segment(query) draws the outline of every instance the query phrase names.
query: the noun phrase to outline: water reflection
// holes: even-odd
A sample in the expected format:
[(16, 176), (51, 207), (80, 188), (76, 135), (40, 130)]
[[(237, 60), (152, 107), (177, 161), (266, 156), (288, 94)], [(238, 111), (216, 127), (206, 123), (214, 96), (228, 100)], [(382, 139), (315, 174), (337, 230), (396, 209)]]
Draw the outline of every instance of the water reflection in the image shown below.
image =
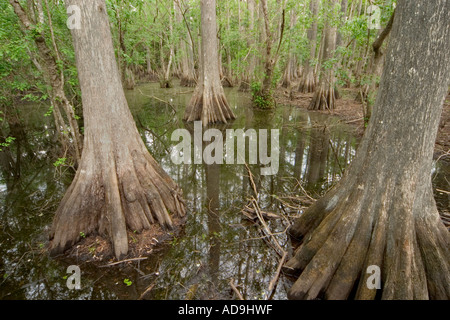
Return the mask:
[[(267, 245), (267, 236), (260, 227), (245, 220), (241, 210), (252, 194), (247, 171), (244, 165), (173, 165), (167, 158), (166, 145), (173, 145), (169, 139), (172, 131), (185, 125), (179, 121), (183, 110), (168, 120), (154, 120), (161, 116), (161, 109), (173, 113), (166, 104), (159, 102), (159, 109), (146, 100), (133, 106), (135, 116), (140, 119), (141, 129), (154, 127), (149, 148), (163, 166), (182, 187), (191, 213), (183, 234), (174, 240), (170, 249), (166, 252), (159, 268), (159, 275), (150, 294), (145, 298), (154, 299), (229, 299), (234, 298), (229, 282), (232, 278), (245, 299), (261, 299), (268, 296), (268, 285), (278, 265), (279, 257), (275, 250)], [(346, 127), (327, 116), (309, 113), (290, 107), (281, 107), (275, 111), (252, 110), (248, 96), (227, 88), (226, 92), (232, 106), (240, 106), (235, 111), (239, 116), (235, 121), (219, 129), (267, 129), (278, 128), (280, 132), (280, 170), (276, 176), (259, 176), (259, 165), (250, 165), (264, 210), (280, 213), (280, 205), (273, 195), (295, 191), (299, 182), (312, 192), (319, 194), (340, 178), (341, 168), (346, 166), (347, 161), (343, 156), (352, 154), (357, 142)], [(269, 221), (270, 230), (275, 234), (280, 233), (278, 241), (283, 245), (287, 245), (288, 240), (283, 233), (287, 226), (286, 220)], [(279, 299), (287, 298), (283, 279), (272, 298)], [(150, 86), (141, 90), (148, 96), (156, 95), (160, 90)], [(139, 93), (129, 92), (135, 102), (139, 99)], [(177, 103), (185, 103), (184, 97), (178, 97), (173, 100), (182, 99)], [(155, 122), (165, 125), (158, 128)], [(337, 154), (330, 152), (331, 147)]]
[[(127, 92), (127, 98), (143, 139), (154, 157), (182, 188), (189, 212), (189, 217), (182, 233), (174, 237), (170, 244), (161, 248), (150, 258), (128, 266), (99, 268), (80, 261), (66, 261), (49, 259), (42, 248), (46, 241), (45, 234), (58, 204), (73, 175), (71, 169), (60, 170), (55, 168), (48, 128), (50, 124), (43, 116), (43, 108), (28, 109), (24, 132), (30, 135), (20, 145), (0, 154), (0, 230), (0, 299), (7, 299), (186, 299), (236, 299), (229, 283), (231, 278), (245, 299), (261, 299), (268, 296), (268, 286), (279, 263), (279, 255), (268, 243), (267, 236), (259, 225), (246, 220), (241, 212), (252, 193), (247, 170), (244, 165), (210, 164), (174, 165), (170, 159), (170, 152), (175, 143), (170, 140), (171, 132), (186, 125), (180, 120), (192, 92), (186, 93), (186, 88), (160, 89), (156, 83), (140, 85), (136, 90)], [(300, 183), (312, 196), (318, 196), (338, 180), (354, 156), (357, 140), (348, 128), (329, 116), (281, 106), (272, 112), (251, 109), (249, 95), (226, 87), (226, 95), (238, 119), (220, 129), (278, 128), (280, 132), (280, 167), (277, 176), (259, 176), (259, 165), (251, 165), (262, 209), (270, 212), (296, 215), (281, 206), (274, 195), (301, 194)], [(82, 271), (82, 290), (70, 292), (65, 285), (66, 267), (74, 263), (79, 264)], [(287, 219), (276, 219), (267, 223), (282, 246), (288, 248), (288, 239), (282, 234), (288, 225)], [(286, 299), (286, 280), (281, 277), (273, 298)], [(33, 159), (21, 160), (18, 166), (16, 158), (33, 152)], [(131, 281), (131, 285), (124, 284), (124, 279)]]

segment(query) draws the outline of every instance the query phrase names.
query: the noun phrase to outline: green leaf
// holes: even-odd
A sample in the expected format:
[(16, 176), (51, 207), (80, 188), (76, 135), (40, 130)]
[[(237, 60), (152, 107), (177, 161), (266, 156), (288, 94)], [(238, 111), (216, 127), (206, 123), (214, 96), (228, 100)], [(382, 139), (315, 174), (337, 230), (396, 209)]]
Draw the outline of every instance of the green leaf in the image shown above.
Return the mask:
[(132, 285), (132, 281), (128, 279), (124, 279), (123, 283), (124, 281), (124, 285), (125, 283), (127, 286), (131, 286)]

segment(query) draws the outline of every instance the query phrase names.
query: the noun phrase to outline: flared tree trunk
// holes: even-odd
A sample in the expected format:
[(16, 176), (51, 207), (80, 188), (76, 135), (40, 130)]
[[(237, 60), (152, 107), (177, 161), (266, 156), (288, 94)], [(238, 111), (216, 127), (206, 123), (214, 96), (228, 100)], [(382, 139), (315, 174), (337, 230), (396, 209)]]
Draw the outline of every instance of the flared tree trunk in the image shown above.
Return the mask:
[(307, 35), (310, 48), (310, 52), (309, 59), (305, 63), (304, 69), (302, 73), (299, 85), (299, 91), (303, 93), (307, 93), (314, 92), (316, 84), (315, 77), (314, 67), (313, 62), (316, 55), (317, 29), (317, 17), (319, 6), (318, 0), (310, 0), (310, 8), (312, 19), (313, 20), (311, 26), (308, 30)]
[[(283, 266), (286, 272), (299, 275), (288, 294), (291, 299), (313, 299), (319, 297), (327, 299), (373, 299), (378, 296), (384, 299), (450, 299), (450, 269), (449, 234), (441, 220), (433, 196), (431, 181), (433, 149), (444, 98), (447, 92), (450, 78), (450, 3), (444, 0), (428, 1), (398, 1), (386, 63), (372, 117), (355, 158), (338, 185), (308, 209), (295, 223), (289, 233), (302, 241), (292, 258)], [(372, 281), (370, 265), (381, 269), (381, 290), (372, 289), (367, 283)]]
[(184, 118), (187, 122), (201, 120), (204, 125), (218, 122), (227, 123), (228, 120), (235, 119), (235, 116), (230, 107), (227, 100), (221, 83), (218, 59), (218, 46), (216, 16), (216, 0), (202, 0), (201, 3), (201, 63), (198, 82), (192, 97), (185, 111)]
[(127, 231), (136, 232), (151, 228), (153, 224), (158, 224), (167, 229), (171, 229), (173, 225), (172, 215), (184, 216), (185, 211), (181, 196), (181, 191), (174, 182), (162, 169), (149, 153), (138, 132), (132, 116), (128, 108), (115, 58), (105, 1), (101, 0), (68, 0), (65, 5), (77, 5), (81, 10), (81, 29), (72, 30), (78, 73), (81, 88), (85, 126), (85, 142), (80, 165), (73, 181), (57, 209), (50, 234), (50, 253), (54, 255), (61, 253), (79, 240), (81, 231), (84, 235), (97, 234), (103, 235), (110, 239), (113, 246), (115, 255), (118, 259), (128, 253)]
[[(327, 64), (326, 62), (333, 57), (336, 45), (336, 27), (331, 24), (333, 24), (332, 20), (329, 16), (325, 25), (324, 36), (324, 40), (323, 55), (321, 63), (321, 67), (322, 69), (318, 86), (315, 88), (314, 95), (308, 108), (311, 110), (330, 110), (334, 109), (337, 92), (335, 90), (335, 83), (334, 66)], [(329, 6), (328, 10), (332, 11), (338, 0), (328, 0)]]

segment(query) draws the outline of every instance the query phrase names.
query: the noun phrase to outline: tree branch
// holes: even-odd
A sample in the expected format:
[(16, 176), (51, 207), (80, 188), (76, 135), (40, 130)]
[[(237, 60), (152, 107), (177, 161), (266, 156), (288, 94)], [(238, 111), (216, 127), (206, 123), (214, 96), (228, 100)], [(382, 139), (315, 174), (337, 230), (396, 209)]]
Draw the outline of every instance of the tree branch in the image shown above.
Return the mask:
[(390, 18), (390, 19), (387, 24), (383, 31), (378, 35), (377, 39), (373, 42), (372, 47), (374, 52), (377, 53), (381, 47), (384, 41), (389, 34), (392, 28), (394, 18), (395, 14), (395, 9)]

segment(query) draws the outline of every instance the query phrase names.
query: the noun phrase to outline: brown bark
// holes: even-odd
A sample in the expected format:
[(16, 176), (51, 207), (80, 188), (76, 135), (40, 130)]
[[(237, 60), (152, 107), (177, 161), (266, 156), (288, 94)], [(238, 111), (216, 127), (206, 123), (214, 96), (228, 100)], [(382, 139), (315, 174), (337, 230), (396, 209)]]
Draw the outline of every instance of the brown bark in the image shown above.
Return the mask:
[(67, 0), (66, 5), (78, 5), (81, 10), (82, 26), (80, 30), (72, 30), (78, 73), (81, 88), (85, 126), (85, 143), (80, 164), (74, 179), (57, 209), (50, 234), (50, 253), (54, 255), (61, 253), (80, 240), (80, 231), (86, 235), (97, 234), (105, 236), (111, 240), (115, 255), (118, 259), (127, 254), (128, 248), (127, 230), (139, 232), (158, 224), (167, 229), (173, 228), (173, 215), (183, 216), (185, 212), (180, 190), (174, 182), (163, 170), (149, 153), (138, 132), (133, 118), (128, 108), (115, 58), (105, 1), (101, 0)]
[(226, 123), (230, 120), (236, 118), (228, 103), (221, 83), (218, 59), (218, 47), (216, 17), (216, 0), (201, 0), (201, 59), (200, 58), (201, 66), (198, 83), (191, 99), (185, 111), (184, 120), (189, 122), (199, 120), (205, 125), (218, 122)]
[[(373, 299), (380, 295), (382, 299), (450, 299), (450, 268), (449, 233), (440, 219), (433, 196), (431, 184), (432, 159), (435, 140), (443, 103), (450, 79), (450, 46), (449, 39), (450, 4), (444, 0), (431, 2), (423, 1), (398, 1), (387, 58), (373, 115), (355, 158), (336, 187), (310, 207), (295, 223), (290, 232), (293, 237), (302, 241), (294, 255), (285, 266), (285, 271), (299, 276), (289, 292), (289, 297), (295, 299), (313, 299), (319, 297), (330, 299)], [(376, 264), (381, 270), (381, 291), (369, 289), (366, 283), (369, 276), (366, 268)]]

